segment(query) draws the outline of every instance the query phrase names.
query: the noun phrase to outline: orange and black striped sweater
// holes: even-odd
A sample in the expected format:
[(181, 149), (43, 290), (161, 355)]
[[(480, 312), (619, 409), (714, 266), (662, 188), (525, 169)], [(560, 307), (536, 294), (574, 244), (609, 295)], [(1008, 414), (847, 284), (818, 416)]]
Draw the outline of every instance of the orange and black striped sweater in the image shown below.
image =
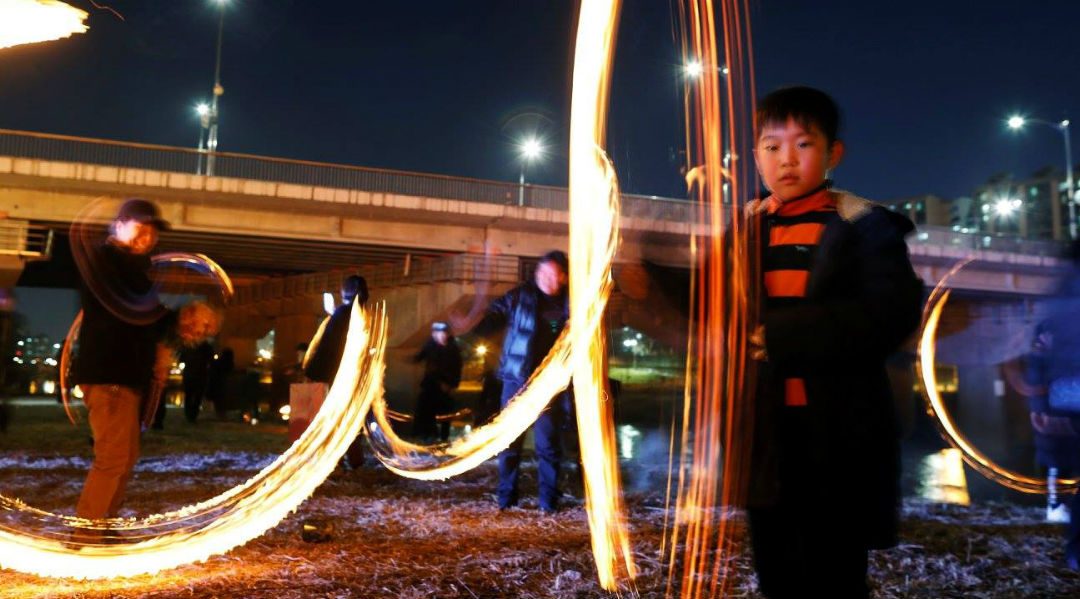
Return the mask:
[[(762, 266), (767, 309), (796, 305), (804, 301), (808, 282), (818, 244), (827, 223), (838, 217), (835, 196), (826, 186), (806, 196), (784, 202), (773, 196), (766, 199), (767, 213), (765, 220), (767, 236), (767, 243), (763, 249)], [(804, 380), (800, 378), (786, 378), (785, 383), (785, 405), (795, 407), (808, 405)]]

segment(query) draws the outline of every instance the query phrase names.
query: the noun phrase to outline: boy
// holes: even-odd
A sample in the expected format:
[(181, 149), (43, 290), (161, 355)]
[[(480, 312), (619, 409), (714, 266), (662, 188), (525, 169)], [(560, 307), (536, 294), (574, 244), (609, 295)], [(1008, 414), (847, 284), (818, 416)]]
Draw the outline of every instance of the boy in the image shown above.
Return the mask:
[(885, 359), (917, 328), (923, 289), (911, 266), (903, 236), (915, 228), (907, 218), (849, 194), (832, 190), (827, 175), (842, 159), (845, 147), (837, 137), (840, 111), (828, 94), (806, 87), (790, 87), (770, 93), (758, 104), (754, 155), (761, 178), (772, 194), (747, 206), (753, 226), (760, 227), (762, 322), (750, 339), (750, 354), (759, 363), (749, 481), (748, 511), (751, 543), (761, 591), (770, 598), (822, 595), (837, 598), (869, 595), (866, 578), (868, 549), (889, 547), (896, 543), (899, 497), (899, 446)]

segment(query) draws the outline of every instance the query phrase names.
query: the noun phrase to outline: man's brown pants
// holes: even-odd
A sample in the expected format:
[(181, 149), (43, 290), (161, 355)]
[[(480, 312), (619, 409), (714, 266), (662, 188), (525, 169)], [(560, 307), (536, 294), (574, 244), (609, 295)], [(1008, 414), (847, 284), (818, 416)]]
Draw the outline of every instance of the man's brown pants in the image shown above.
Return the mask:
[(124, 498), (126, 486), (139, 455), (140, 430), (139, 411), (142, 395), (134, 388), (116, 385), (81, 385), (89, 415), (89, 421), (94, 441), (94, 460), (85, 482), (76, 510), (77, 517), (92, 519), (118, 516), (119, 508)]

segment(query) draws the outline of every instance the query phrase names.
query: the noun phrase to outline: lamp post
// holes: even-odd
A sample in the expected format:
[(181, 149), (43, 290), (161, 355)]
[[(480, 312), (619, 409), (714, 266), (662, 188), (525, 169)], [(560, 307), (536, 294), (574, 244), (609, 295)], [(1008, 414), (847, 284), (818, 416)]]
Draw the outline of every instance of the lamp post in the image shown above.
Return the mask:
[(196, 115), (199, 117), (200, 124), (198, 141), (197, 168), (196, 174), (200, 175), (203, 174), (203, 161), (206, 150), (205, 143), (206, 142), (204, 134), (209, 125), (209, 120), (210, 108), (208, 104), (204, 103), (199, 103), (195, 108)]
[(533, 160), (541, 156), (544, 149), (541, 143), (537, 138), (532, 137), (525, 140), (521, 143), (519, 148), (521, 160), (521, 164), (519, 182), (519, 192), (518, 205), (523, 207), (524, 201), (525, 170), (528, 164)]
[[(205, 116), (201, 110), (199, 116), (203, 117), (202, 128), (207, 129), (206, 144), (206, 175), (214, 176), (215, 155), (218, 144), (219, 98), (223, 93), (223, 88), (220, 81), (221, 61), (225, 7), (227, 0), (215, 0), (219, 8), (219, 23), (217, 40), (214, 79), (211, 103), (205, 111)], [(200, 142), (203, 137), (200, 132)]]
[(1025, 117), (1018, 115), (1013, 115), (1007, 121), (1007, 126), (1014, 131), (1022, 129), (1029, 122), (1048, 126), (1060, 131), (1063, 135), (1065, 152), (1065, 167), (1066, 189), (1065, 200), (1068, 208), (1069, 232), (1070, 239), (1077, 240), (1076, 203), (1071, 152), (1070, 127), (1070, 122), (1067, 118), (1057, 123), (1034, 118)]

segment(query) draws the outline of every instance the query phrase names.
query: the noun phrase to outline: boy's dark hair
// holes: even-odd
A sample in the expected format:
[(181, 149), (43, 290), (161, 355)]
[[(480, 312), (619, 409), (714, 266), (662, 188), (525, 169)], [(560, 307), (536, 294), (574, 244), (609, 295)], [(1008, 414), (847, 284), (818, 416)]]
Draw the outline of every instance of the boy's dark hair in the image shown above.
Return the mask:
[(766, 125), (786, 123), (790, 117), (805, 128), (816, 126), (825, 136), (830, 145), (837, 140), (840, 123), (840, 111), (835, 101), (827, 94), (817, 89), (804, 86), (795, 86), (777, 89), (758, 101), (755, 122), (758, 137)]
[(564, 274), (569, 274), (568, 263), (568, 258), (565, 252), (558, 250), (553, 250), (544, 254), (540, 259), (538, 263), (552, 262), (558, 265)]

